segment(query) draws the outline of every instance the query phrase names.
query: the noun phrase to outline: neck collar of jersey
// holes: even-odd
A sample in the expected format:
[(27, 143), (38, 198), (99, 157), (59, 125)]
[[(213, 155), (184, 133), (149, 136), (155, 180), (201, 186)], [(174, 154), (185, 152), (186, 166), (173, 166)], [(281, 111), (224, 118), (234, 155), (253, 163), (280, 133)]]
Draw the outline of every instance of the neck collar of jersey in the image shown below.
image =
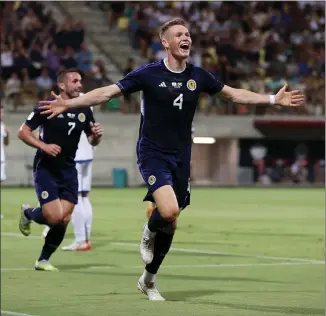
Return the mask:
[(185, 71), (187, 66), (185, 65), (184, 69), (180, 71), (175, 71), (170, 69), (167, 64), (167, 58), (165, 58), (164, 57), (163, 62), (165, 66), (170, 72), (175, 73), (181, 73)]

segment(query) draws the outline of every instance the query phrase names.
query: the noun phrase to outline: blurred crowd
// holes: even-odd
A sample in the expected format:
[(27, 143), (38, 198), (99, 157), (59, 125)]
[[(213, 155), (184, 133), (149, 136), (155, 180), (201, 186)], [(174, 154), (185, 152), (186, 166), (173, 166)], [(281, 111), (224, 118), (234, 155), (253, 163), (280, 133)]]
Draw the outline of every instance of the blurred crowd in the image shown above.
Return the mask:
[(1, 70), (0, 93), (4, 106), (10, 110), (16, 111), (27, 103), (35, 105), (37, 100), (46, 98), (55, 85), (56, 75), (60, 69), (78, 67), (84, 72), (89, 80), (96, 81), (101, 85), (101, 81), (106, 78), (103, 61), (99, 60), (94, 62), (92, 53), (87, 47), (84, 39), (85, 31), (83, 23), (79, 21), (68, 20), (60, 25), (56, 22), (51, 11), (46, 8), (41, 2), (28, 2), (18, 1), (14, 2), (0, 2), (1, 50)]
[[(158, 34), (159, 27), (167, 21), (175, 17), (182, 17), (189, 23), (193, 44), (191, 60), (195, 65), (204, 67), (230, 86), (248, 89), (261, 93), (275, 94), (285, 82), (289, 83), (291, 89), (301, 89), (307, 96), (307, 106), (300, 109), (291, 109), (281, 110), (285, 113), (320, 115), (324, 114), (325, 106), (325, 3), (316, 1), (284, 2), (238, 2), (212, 1), (190, 2), (183, 1), (127, 2), (109, 2), (103, 1), (98, 4), (102, 10), (107, 10), (109, 14), (109, 24), (111, 28), (117, 28), (123, 31), (128, 31), (133, 48), (139, 49), (141, 55), (151, 62), (162, 58), (166, 54), (162, 48)], [(251, 109), (241, 105), (223, 104), (218, 98), (203, 96), (200, 102), (200, 110), (207, 113), (232, 114), (265, 113), (280, 113), (275, 108)]]

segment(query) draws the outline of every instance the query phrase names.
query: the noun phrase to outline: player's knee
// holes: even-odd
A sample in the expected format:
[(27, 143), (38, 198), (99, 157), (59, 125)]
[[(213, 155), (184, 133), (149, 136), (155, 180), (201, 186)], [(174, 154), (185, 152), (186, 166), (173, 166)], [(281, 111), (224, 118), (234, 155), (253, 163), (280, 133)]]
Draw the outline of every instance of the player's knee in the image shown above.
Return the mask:
[(176, 206), (170, 206), (163, 212), (162, 212), (161, 216), (162, 216), (164, 220), (171, 222), (175, 221), (179, 214), (179, 208)]
[(45, 216), (50, 225), (55, 225), (61, 223), (63, 221), (63, 217), (61, 213), (47, 213), (46, 216)]
[(67, 225), (68, 225), (71, 219), (71, 214), (69, 214), (65, 216), (64, 215), (63, 222), (66, 226)]
[(177, 228), (177, 219), (174, 221), (169, 225), (162, 230), (165, 233), (170, 235), (174, 234)]

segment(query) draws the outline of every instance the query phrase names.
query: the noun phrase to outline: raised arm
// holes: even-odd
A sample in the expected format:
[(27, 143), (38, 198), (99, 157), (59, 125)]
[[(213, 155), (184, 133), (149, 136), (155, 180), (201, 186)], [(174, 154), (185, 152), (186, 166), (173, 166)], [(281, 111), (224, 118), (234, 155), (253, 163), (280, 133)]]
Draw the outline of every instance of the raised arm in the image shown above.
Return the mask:
[(273, 105), (288, 106), (292, 107), (299, 106), (303, 105), (305, 98), (301, 91), (297, 90), (286, 92), (288, 85), (286, 84), (280, 89), (276, 95), (264, 95), (256, 93), (243, 89), (237, 89), (224, 85), (223, 89), (221, 90), (220, 95), (224, 98), (228, 99), (235, 103), (239, 103), (249, 105)]
[(120, 95), (121, 89), (115, 84), (111, 85), (100, 88), (95, 89), (83, 95), (73, 99), (65, 100), (59, 95), (57, 95), (52, 91), (52, 96), (56, 99), (54, 100), (41, 101), (42, 106), (40, 106), (40, 111), (41, 109), (43, 115), (50, 114), (49, 119), (62, 113), (74, 108), (79, 108), (95, 106), (108, 101), (114, 97)]

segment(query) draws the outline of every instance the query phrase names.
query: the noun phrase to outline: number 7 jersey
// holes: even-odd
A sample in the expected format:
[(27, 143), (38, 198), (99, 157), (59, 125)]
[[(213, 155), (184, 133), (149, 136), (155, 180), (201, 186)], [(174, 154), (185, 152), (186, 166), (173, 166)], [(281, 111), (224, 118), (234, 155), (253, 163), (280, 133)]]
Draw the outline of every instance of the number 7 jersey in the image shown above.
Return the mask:
[(191, 143), (191, 134), (192, 122), (200, 95), (203, 92), (213, 95), (220, 92), (224, 85), (220, 82), (210, 73), (203, 69), (187, 63), (184, 71), (180, 72), (174, 72), (168, 69), (163, 59), (157, 62), (143, 66), (129, 73), (121, 80), (117, 82), (117, 85), (125, 95), (138, 91), (142, 91), (141, 96), (141, 119), (138, 144), (165, 152), (170, 153), (177, 153), (186, 149)]
[(37, 106), (30, 114), (25, 122), (25, 124), (33, 130), (39, 127), (40, 135), (40, 139), (47, 144), (55, 144), (61, 147), (61, 153), (56, 157), (50, 156), (43, 151), (39, 149), (36, 154), (34, 162), (34, 167), (43, 167), (49, 169), (55, 173), (61, 173), (65, 168), (74, 167), (76, 162), (74, 160), (81, 134), (84, 130), (87, 136), (91, 134), (90, 122), (95, 122), (91, 108), (81, 109), (74, 109), (48, 120), (46, 115), (41, 115), (39, 108)]

